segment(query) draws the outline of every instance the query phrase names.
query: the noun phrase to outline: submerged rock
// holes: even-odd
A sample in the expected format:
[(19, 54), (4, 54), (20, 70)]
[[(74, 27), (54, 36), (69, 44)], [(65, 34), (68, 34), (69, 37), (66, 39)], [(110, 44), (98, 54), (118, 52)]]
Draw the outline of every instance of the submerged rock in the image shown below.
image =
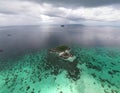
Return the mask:
[(7, 34), (7, 36), (11, 36), (11, 34)]
[(0, 48), (0, 52), (3, 52), (2, 48), (1, 50)]

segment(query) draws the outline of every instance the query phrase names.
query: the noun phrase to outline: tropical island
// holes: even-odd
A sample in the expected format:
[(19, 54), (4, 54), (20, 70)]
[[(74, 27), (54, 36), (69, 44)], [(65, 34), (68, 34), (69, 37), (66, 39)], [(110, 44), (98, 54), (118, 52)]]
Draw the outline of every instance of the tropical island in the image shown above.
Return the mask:
[(65, 60), (71, 61), (69, 62), (72, 62), (77, 58), (70, 52), (71, 50), (68, 46), (64, 45), (60, 45), (62, 46), (58, 46), (49, 50), (50, 53), (53, 53), (58, 54), (56, 55)]

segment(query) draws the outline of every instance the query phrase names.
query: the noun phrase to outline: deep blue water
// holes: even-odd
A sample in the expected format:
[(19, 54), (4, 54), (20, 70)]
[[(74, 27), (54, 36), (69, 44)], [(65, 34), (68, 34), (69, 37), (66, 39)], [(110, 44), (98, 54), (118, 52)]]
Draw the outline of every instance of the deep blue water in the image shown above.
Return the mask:
[(0, 57), (5, 56), (3, 57), (12, 56), (18, 56), (23, 54), (27, 52), (36, 51), (45, 48), (53, 47), (54, 46), (63, 44), (72, 45), (76, 45), (86, 47), (105, 46), (120, 46), (120, 28), (118, 27), (99, 27), (81, 26), (76, 26), (68, 25), (64, 27), (57, 25), (50, 26), (20, 26), (4, 27), (0, 27), (0, 48), (1, 52), (0, 53)]

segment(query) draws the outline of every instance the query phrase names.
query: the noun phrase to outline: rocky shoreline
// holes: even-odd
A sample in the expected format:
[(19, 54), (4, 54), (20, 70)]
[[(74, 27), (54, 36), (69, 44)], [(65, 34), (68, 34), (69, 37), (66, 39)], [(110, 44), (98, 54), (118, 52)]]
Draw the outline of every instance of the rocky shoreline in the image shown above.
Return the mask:
[(71, 53), (71, 49), (67, 46), (63, 45), (62, 46), (58, 46), (49, 50), (49, 53), (54, 53), (59, 57), (65, 60), (67, 60), (71, 62), (72, 62), (77, 58)]

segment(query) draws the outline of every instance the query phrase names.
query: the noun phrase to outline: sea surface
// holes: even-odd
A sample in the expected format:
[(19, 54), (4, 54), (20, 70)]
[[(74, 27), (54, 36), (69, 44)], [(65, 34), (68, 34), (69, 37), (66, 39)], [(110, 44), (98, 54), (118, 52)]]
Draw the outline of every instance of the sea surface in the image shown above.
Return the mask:
[[(14, 26), (0, 27), (0, 93), (120, 93), (120, 27), (100, 26), (93, 26), (71, 25), (65, 25), (63, 28), (59, 25), (46, 25), (42, 26)], [(76, 56), (75, 61), (71, 62), (66, 61), (49, 54), (49, 49), (53, 48), (60, 45), (68, 45), (71, 49), (71, 53)]]

